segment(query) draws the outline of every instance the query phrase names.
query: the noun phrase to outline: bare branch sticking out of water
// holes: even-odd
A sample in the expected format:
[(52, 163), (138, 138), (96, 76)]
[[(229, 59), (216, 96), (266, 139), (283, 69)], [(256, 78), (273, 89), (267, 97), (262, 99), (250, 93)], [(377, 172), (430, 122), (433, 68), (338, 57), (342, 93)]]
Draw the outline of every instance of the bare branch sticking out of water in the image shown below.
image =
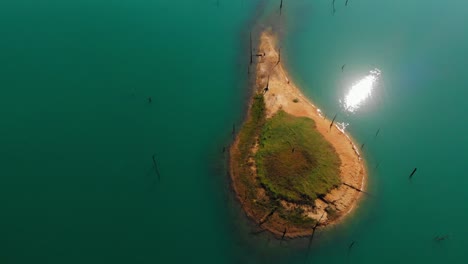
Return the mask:
[(314, 236), (315, 236), (316, 230), (319, 224), (325, 213), (323, 213), (319, 220), (316, 223), (312, 229), (312, 231), (313, 231), (311, 236), (309, 240), (307, 252), (306, 259), (307, 260), (313, 240)]
[(331, 123), (330, 122), (330, 127), (329, 127), (331, 131), (331, 129), (337, 116), (337, 114), (335, 114), (335, 115)]
[(410, 175), (409, 174), (409, 179), (412, 179), (413, 175), (416, 173), (417, 169), (418, 168), (414, 168), (414, 169)]
[(252, 32), (250, 32), (250, 64), (251, 66), (253, 62), (253, 58), (252, 45)]
[(380, 128), (379, 128), (376, 133), (374, 138), (375, 138), (379, 135), (380, 131)]
[(348, 5), (348, 1), (350, 0), (346, 0), (345, 5), (346, 7)]
[(155, 172), (158, 178), (158, 181), (162, 180), (161, 179), (160, 171), (159, 170), (156, 159), (155, 154), (153, 154), (152, 157), (153, 164)]
[(284, 240), (284, 238), (287, 232), (287, 228), (285, 228), (283, 232), (281, 240)]
[(350, 252), (356, 243), (356, 241), (352, 241), (350, 245), (348, 247), (348, 257), (350, 253)]
[(332, 0), (333, 16), (334, 15), (336, 11), (335, 6), (335, 0)]
[(283, 0), (281, 0), (280, 5), (280, 17), (282, 13), (283, 1)]

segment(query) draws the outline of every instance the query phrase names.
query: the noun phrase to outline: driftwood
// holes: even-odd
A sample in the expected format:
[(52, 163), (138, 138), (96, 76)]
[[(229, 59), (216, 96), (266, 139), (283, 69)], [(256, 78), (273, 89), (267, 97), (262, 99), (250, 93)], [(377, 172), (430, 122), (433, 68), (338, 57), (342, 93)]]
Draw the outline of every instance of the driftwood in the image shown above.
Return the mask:
[(281, 16), (283, 4), (283, 0), (281, 0), (280, 5), (280, 16)]
[(379, 128), (376, 133), (374, 137), (375, 139), (379, 134), (380, 132), (380, 128)]
[(346, 7), (348, 5), (348, 1), (350, 0), (346, 0), (345, 5)]

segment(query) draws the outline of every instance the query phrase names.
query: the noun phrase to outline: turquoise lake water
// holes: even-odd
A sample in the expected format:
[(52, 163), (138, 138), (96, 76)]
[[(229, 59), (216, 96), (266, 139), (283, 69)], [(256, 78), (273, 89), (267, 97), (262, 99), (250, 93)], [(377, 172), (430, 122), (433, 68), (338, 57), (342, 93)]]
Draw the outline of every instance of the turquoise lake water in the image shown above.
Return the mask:
[[(280, 0), (186, 0), (52, 1), (5, 0), (0, 2), (0, 88), (0, 263), (379, 263), (466, 263), (468, 259), (465, 246), (468, 242), (468, 219), (466, 163), (468, 156), (468, 127), (464, 118), (468, 88), (466, 70), (468, 54), (468, 34), (466, 30), (468, 3), (462, 1), (348, 0), (336, 0), (334, 14), (331, 0), (285, 0), (281, 19), (278, 10)], [(369, 192), (356, 212), (344, 224), (319, 232), (310, 250), (305, 239), (280, 242), (266, 234), (255, 236), (249, 233), (255, 229), (240, 209), (229, 186), (223, 147), (231, 144), (233, 125), (238, 129), (244, 117), (249, 94), (247, 68), (249, 31), (253, 28), (253, 36), (272, 23), (281, 32), (284, 61), (294, 80), (327, 116), (338, 114), (337, 121), (348, 124), (347, 129), (359, 145), (365, 144), (363, 151), (369, 170)], [(370, 97), (353, 113), (345, 109), (343, 102), (349, 90), (375, 68), (381, 72)], [(161, 176), (159, 181), (153, 168), (151, 155), (155, 155)], [(416, 166), (418, 170), (410, 182), (408, 176)], [(434, 236), (446, 236), (446, 241), (436, 242)]]

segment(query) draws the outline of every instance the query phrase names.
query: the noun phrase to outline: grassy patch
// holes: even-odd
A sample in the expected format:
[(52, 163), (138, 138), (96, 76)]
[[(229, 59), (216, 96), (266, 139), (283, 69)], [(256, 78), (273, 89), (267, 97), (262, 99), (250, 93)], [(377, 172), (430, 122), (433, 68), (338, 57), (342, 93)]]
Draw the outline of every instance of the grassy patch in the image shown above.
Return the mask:
[(334, 149), (315, 128), (315, 122), (309, 118), (292, 116), (281, 110), (271, 118), (265, 121), (260, 134), (260, 146), (255, 158), (257, 163), (258, 175), (260, 182), (269, 192), (271, 196), (299, 203), (308, 203), (323, 195), (340, 184), (339, 172), (340, 160)]
[(253, 173), (251, 169), (253, 155), (251, 151), (252, 147), (254, 146), (263, 126), (264, 126), (266, 117), (264, 98), (262, 94), (256, 94), (253, 98), (253, 100), (248, 118), (239, 132), (239, 144), (238, 142), (239, 153), (233, 157), (238, 165), (239, 175), (241, 181), (246, 187), (246, 193), (244, 194), (245, 198), (251, 200), (251, 201), (256, 199), (255, 184), (250, 178)]

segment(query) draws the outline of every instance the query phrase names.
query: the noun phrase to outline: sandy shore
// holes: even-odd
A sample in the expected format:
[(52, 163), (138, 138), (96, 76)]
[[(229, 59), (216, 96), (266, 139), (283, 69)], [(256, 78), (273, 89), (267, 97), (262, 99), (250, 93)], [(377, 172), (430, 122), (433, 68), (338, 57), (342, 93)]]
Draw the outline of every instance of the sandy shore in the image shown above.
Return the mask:
[[(270, 32), (262, 32), (257, 53), (265, 55), (257, 57), (256, 74), (256, 84), (257, 92), (263, 92), (268, 82), (268, 91), (265, 92), (264, 97), (266, 106), (267, 118), (272, 117), (280, 108), (291, 115), (309, 117), (315, 121), (317, 130), (330, 142), (335, 149), (341, 161), (340, 174), (342, 185), (332, 191), (323, 198), (315, 200), (315, 207), (307, 206), (301, 206), (309, 217), (319, 220), (322, 227), (337, 223), (352, 212), (356, 207), (362, 192), (357, 190), (365, 190), (366, 174), (366, 168), (352, 139), (345, 133), (335, 126), (330, 129), (331, 120), (325, 119), (320, 110), (307, 99), (297, 87), (288, 75), (281, 62), (278, 63), (279, 56), (276, 44), (276, 37)], [(275, 216), (263, 227), (277, 235), (282, 235), (285, 222), (275, 223)], [(310, 235), (312, 231), (290, 228), (286, 236), (293, 237)], [(335, 208), (338, 215), (331, 220), (324, 208), (331, 205)], [(246, 202), (242, 202), (243, 206), (249, 216), (255, 219), (255, 214)], [(234, 188), (241, 201), (243, 200), (239, 187), (234, 184)], [(234, 182), (236, 175), (236, 169), (231, 166), (231, 172)], [(283, 206), (296, 206), (296, 205), (283, 202)], [(236, 148), (237, 140), (231, 150), (231, 154)]]

